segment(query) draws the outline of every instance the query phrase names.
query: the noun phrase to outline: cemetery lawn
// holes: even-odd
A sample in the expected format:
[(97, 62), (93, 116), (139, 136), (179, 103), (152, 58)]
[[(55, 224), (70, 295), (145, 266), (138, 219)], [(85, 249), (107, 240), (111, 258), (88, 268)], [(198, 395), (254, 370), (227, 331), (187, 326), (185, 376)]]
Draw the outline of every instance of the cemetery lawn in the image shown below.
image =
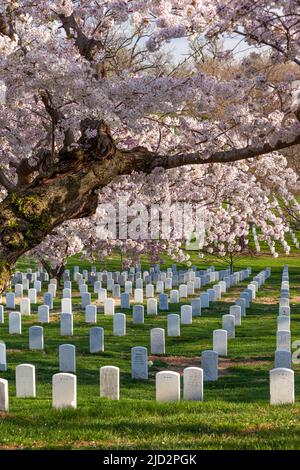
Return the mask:
[[(204, 310), (201, 317), (193, 318), (193, 325), (181, 327), (181, 338), (166, 338), (166, 357), (148, 357), (154, 363), (149, 369), (150, 377), (147, 382), (132, 380), (130, 374), (130, 347), (135, 346), (146, 346), (150, 349), (150, 327), (166, 327), (166, 313), (157, 317), (145, 317), (145, 325), (133, 325), (129, 311), (121, 310), (128, 315), (126, 337), (116, 337), (112, 336), (112, 318), (98, 314), (98, 325), (105, 328), (105, 353), (89, 354), (88, 326), (84, 320), (84, 315), (79, 306), (79, 294), (73, 289), (76, 298), (74, 312), (74, 334), (72, 338), (60, 337), (59, 327), (60, 291), (56, 301), (50, 324), (44, 326), (45, 352), (29, 351), (28, 346), (28, 327), (37, 324), (37, 305), (31, 317), (23, 317), (23, 330), (21, 336), (9, 335), (7, 313), (4, 325), (0, 325), (0, 337), (7, 345), (8, 371), (0, 373), (0, 377), (9, 380), (10, 412), (0, 414), (0, 449), (256, 449), (300, 449), (300, 366), (295, 364), (296, 405), (270, 407), (269, 402), (269, 371), (273, 366), (276, 337), (276, 321), (282, 268), (285, 263), (289, 265), (291, 296), (291, 323), (292, 341), (300, 340), (300, 270), (299, 256), (275, 259), (262, 256), (240, 260), (234, 270), (251, 265), (254, 270), (251, 277), (267, 266), (272, 267), (272, 275), (260, 290), (246, 317), (242, 319), (242, 326), (236, 328), (236, 339), (229, 340), (228, 357), (220, 360), (220, 377), (216, 383), (204, 383), (204, 403), (183, 402), (172, 404), (163, 404), (155, 402), (155, 372), (167, 369), (181, 372), (187, 366), (200, 366), (200, 351), (212, 348), (212, 334), (214, 329), (221, 327), (221, 315), (229, 312), (229, 308), (247, 281), (232, 288), (212, 308)], [(78, 409), (58, 411), (51, 408), (51, 376), (58, 372), (58, 346), (64, 343), (77, 345)], [(15, 367), (23, 362), (36, 365), (37, 389), (37, 399), (15, 398)], [(119, 403), (99, 398), (99, 368), (105, 365), (120, 366), (121, 386)], [(119, 258), (113, 257), (106, 264), (106, 268), (119, 269)], [(75, 264), (85, 265), (77, 259), (72, 259), (69, 267)], [(171, 304), (171, 311), (179, 313), (179, 307)], [(200, 269), (205, 266), (195, 258), (194, 262)], [(29, 265), (25, 263), (18, 267), (24, 269)]]

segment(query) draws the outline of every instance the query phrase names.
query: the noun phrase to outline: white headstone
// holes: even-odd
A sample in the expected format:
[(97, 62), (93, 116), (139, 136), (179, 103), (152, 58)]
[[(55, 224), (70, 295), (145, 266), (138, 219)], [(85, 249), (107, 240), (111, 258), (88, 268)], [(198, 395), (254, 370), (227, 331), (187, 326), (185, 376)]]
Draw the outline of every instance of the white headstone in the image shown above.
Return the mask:
[(104, 300), (104, 314), (107, 315), (114, 315), (115, 303), (114, 299), (112, 298), (106, 298), (108, 299)]
[(7, 309), (15, 309), (15, 294), (11, 292), (7, 293), (6, 294), (6, 305)]
[(176, 372), (170, 371), (161, 371), (156, 374), (156, 400), (160, 402), (179, 401), (180, 399), (180, 374)]
[(0, 411), (7, 412), (9, 411), (9, 400), (8, 381), (4, 379), (2, 379), (0, 378)]
[(134, 302), (137, 303), (143, 303), (143, 289), (140, 289), (138, 288), (134, 290)]
[(104, 329), (101, 327), (94, 327), (90, 329), (90, 353), (104, 352)]
[(86, 323), (97, 323), (97, 309), (96, 305), (87, 305), (85, 311), (85, 319)]
[(30, 364), (21, 364), (16, 367), (16, 396), (25, 398), (30, 397), (36, 397), (36, 383), (35, 370), (35, 366)]
[(221, 329), (217, 329), (213, 331), (213, 350), (218, 353), (218, 355), (225, 357), (227, 356), (227, 330)]
[(123, 313), (115, 313), (115, 315), (113, 317), (113, 332), (114, 336), (125, 336), (126, 334), (126, 315)]
[(30, 288), (28, 291), (28, 297), (31, 303), (36, 304), (37, 302), (37, 292), (35, 288)]
[(201, 359), (201, 365), (202, 365), (204, 381), (216, 381), (218, 378), (218, 353), (214, 351), (208, 350), (202, 352)]
[(167, 316), (168, 326), (168, 336), (176, 336), (174, 337), (180, 336), (180, 316), (177, 314), (170, 314)]
[(157, 299), (153, 298), (148, 298), (147, 301), (147, 314), (150, 315), (157, 315)]
[(178, 303), (179, 301), (179, 291), (177, 290), (171, 290), (170, 293), (170, 303)]
[(75, 346), (70, 344), (64, 344), (59, 346), (59, 370), (62, 372), (71, 372), (75, 373), (76, 371), (76, 353)]
[(279, 309), (279, 315), (281, 316), (285, 315), (286, 316), (290, 316), (290, 307), (288, 306), (280, 306)]
[(63, 298), (61, 301), (61, 312), (63, 313), (67, 313), (72, 314), (72, 299), (70, 298)]
[(148, 348), (136, 346), (138, 347), (133, 347), (131, 350), (131, 374), (133, 379), (148, 379), (148, 356), (147, 349)]
[(270, 401), (271, 405), (284, 404), (293, 404), (295, 400), (294, 387), (294, 373), (291, 369), (281, 368), (275, 368), (270, 371)]
[(62, 313), (60, 316), (60, 335), (63, 336), (73, 336), (73, 315), (70, 313)]
[(134, 305), (133, 308), (132, 320), (134, 324), (143, 324), (144, 322), (144, 306), (142, 305)]
[(290, 331), (290, 317), (286, 315), (279, 315), (277, 318), (277, 331), (281, 331), (283, 330)]
[(77, 408), (77, 379), (75, 375), (68, 373), (57, 373), (52, 378), (52, 406), (57, 409), (69, 407), (73, 408)]
[(120, 376), (119, 368), (114, 366), (104, 366), (100, 368), (100, 396), (114, 400), (119, 400), (119, 392), (120, 388), (119, 383), (119, 374)]
[(276, 340), (277, 338), (276, 345), (276, 349), (280, 350), (286, 350), (290, 351), (291, 349), (291, 336), (290, 331), (286, 330), (279, 330), (281, 331), (277, 331), (277, 333)]
[(181, 307), (181, 324), (188, 325), (192, 324), (192, 306), (190, 305), (184, 305), (182, 306)]
[(107, 290), (104, 288), (99, 288), (98, 293), (98, 301), (100, 302), (104, 302), (107, 298)]
[(6, 371), (7, 369), (6, 351), (6, 346), (4, 342), (0, 342), (0, 371)]
[(165, 354), (165, 330), (161, 328), (153, 328), (150, 330), (151, 344), (151, 354)]
[(31, 311), (30, 300), (29, 298), (24, 297), (20, 299), (20, 311), (21, 315), (31, 315)]
[(287, 350), (276, 350), (275, 353), (275, 368), (286, 368), (291, 369), (291, 352)]
[(147, 284), (146, 287), (146, 298), (153, 298), (154, 296), (154, 288), (153, 284)]
[(181, 284), (180, 286), (179, 284), (179, 298), (186, 298), (187, 296), (187, 286), (185, 284)]
[(42, 305), (38, 307), (38, 321), (42, 323), (49, 323), (50, 320), (49, 315), (49, 307), (46, 305)]
[(235, 318), (235, 326), (240, 326), (241, 324), (241, 315), (242, 311), (241, 310), (241, 306), (237, 305), (232, 305), (230, 308), (230, 315), (233, 315)]
[(9, 334), (20, 334), (22, 333), (21, 320), (21, 313), (19, 312), (10, 312), (9, 315)]
[(44, 350), (44, 346), (43, 327), (39, 326), (33, 326), (29, 328), (29, 349), (34, 350)]
[(184, 369), (183, 377), (184, 385), (184, 400), (203, 401), (203, 369), (196, 367), (188, 367)]
[(227, 314), (222, 316), (222, 329), (223, 329), (227, 331), (227, 337), (228, 339), (232, 339), (235, 338), (235, 317), (236, 316)]

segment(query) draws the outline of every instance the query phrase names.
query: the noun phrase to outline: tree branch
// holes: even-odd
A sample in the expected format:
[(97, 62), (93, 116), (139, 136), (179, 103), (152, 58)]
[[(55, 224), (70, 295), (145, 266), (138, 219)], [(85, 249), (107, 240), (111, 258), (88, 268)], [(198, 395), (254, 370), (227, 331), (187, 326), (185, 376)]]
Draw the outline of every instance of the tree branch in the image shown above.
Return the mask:
[(120, 162), (120, 170), (119, 174), (129, 174), (133, 171), (140, 171), (146, 173), (150, 173), (154, 168), (159, 167), (166, 169), (171, 169), (186, 165), (216, 163), (228, 163), (258, 157), (276, 151), (300, 144), (300, 134), (291, 142), (279, 141), (274, 145), (267, 143), (261, 146), (248, 146), (243, 148), (214, 152), (206, 159), (201, 159), (201, 152), (181, 153), (170, 155), (159, 155), (150, 151), (143, 147), (138, 147), (128, 151), (118, 151)]
[(67, 37), (72, 37), (72, 32), (75, 39), (75, 44), (79, 51), (82, 56), (88, 60), (92, 60), (92, 53), (95, 48), (103, 48), (102, 42), (93, 38), (89, 38), (85, 35), (77, 22), (73, 13), (69, 16), (59, 15), (61, 21)]

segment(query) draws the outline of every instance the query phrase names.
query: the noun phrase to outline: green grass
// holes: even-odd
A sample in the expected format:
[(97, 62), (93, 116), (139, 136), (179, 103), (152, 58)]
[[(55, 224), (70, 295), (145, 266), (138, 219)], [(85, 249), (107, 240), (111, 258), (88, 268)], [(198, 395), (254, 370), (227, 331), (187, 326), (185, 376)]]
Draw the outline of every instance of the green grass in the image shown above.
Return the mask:
[[(300, 339), (300, 310), (297, 296), (300, 282), (299, 257), (274, 259), (266, 257), (240, 259), (237, 267), (253, 266), (253, 275), (266, 266), (272, 266), (272, 275), (261, 290), (242, 322), (242, 326), (236, 328), (236, 339), (229, 341), (229, 356), (220, 360), (220, 378), (216, 383), (204, 383), (204, 403), (183, 402), (172, 404), (160, 404), (155, 402), (155, 372), (165, 369), (182, 371), (185, 366), (200, 365), (200, 351), (212, 348), (212, 331), (221, 327), (221, 315), (228, 312), (230, 305), (248, 281), (233, 288), (208, 310), (204, 310), (202, 316), (194, 319), (192, 326), (181, 326), (181, 338), (166, 338), (166, 356), (154, 360), (149, 370), (149, 378), (147, 382), (132, 380), (130, 374), (130, 350), (132, 346), (150, 346), (149, 330), (153, 327), (166, 327), (166, 313), (153, 318), (145, 316), (145, 325), (133, 325), (130, 312), (122, 309), (127, 315), (127, 337), (113, 337), (112, 332), (112, 320), (99, 312), (97, 325), (105, 328), (105, 353), (89, 354), (88, 326), (84, 323), (84, 316), (79, 307), (79, 293), (73, 302), (75, 306), (74, 334), (72, 338), (60, 337), (58, 316), (60, 301), (56, 299), (51, 323), (44, 326), (45, 352), (36, 352), (28, 350), (28, 328), (37, 322), (37, 305), (31, 317), (23, 317), (23, 330), (21, 336), (9, 335), (7, 315), (4, 325), (0, 325), (0, 339), (6, 342), (8, 353), (8, 372), (1, 372), (1, 377), (9, 380), (10, 404), (10, 414), (0, 414), (0, 449), (22, 448), (55, 449), (274, 449), (300, 449), (300, 393), (299, 366), (295, 366), (296, 390), (296, 404), (292, 406), (269, 406), (269, 371), (273, 366), (276, 337), (276, 320), (282, 267), (286, 262), (290, 267), (292, 318), (291, 327), (293, 340)], [(78, 410), (55, 411), (51, 407), (51, 378), (58, 370), (58, 347), (65, 342), (77, 345)], [(99, 398), (99, 368), (104, 365), (114, 365), (121, 368), (121, 400), (117, 402)], [(15, 398), (15, 366), (21, 363), (30, 363), (36, 365), (37, 385), (37, 399)], [(120, 261), (116, 256), (106, 262), (106, 268), (120, 269)], [(71, 259), (70, 265), (85, 264), (77, 259)], [(194, 256), (193, 262), (200, 267), (205, 265)], [(171, 312), (179, 312), (180, 307), (171, 305)], [(143, 267), (147, 267), (147, 260), (143, 260)], [(24, 261), (22, 269), (28, 265)]]

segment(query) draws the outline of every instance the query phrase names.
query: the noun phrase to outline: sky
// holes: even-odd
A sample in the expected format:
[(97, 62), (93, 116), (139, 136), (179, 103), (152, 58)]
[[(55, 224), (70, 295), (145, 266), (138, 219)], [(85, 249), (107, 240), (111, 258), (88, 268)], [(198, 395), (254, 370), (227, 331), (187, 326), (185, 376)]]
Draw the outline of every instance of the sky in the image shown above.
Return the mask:
[[(177, 39), (173, 39), (165, 48), (172, 53), (176, 61), (179, 62), (185, 58), (189, 51), (188, 42), (186, 38), (181, 38)], [(243, 57), (249, 50), (249, 46), (239, 37), (228, 37), (228, 36), (224, 38), (224, 48), (232, 50), (236, 46), (235, 53), (238, 58)]]

